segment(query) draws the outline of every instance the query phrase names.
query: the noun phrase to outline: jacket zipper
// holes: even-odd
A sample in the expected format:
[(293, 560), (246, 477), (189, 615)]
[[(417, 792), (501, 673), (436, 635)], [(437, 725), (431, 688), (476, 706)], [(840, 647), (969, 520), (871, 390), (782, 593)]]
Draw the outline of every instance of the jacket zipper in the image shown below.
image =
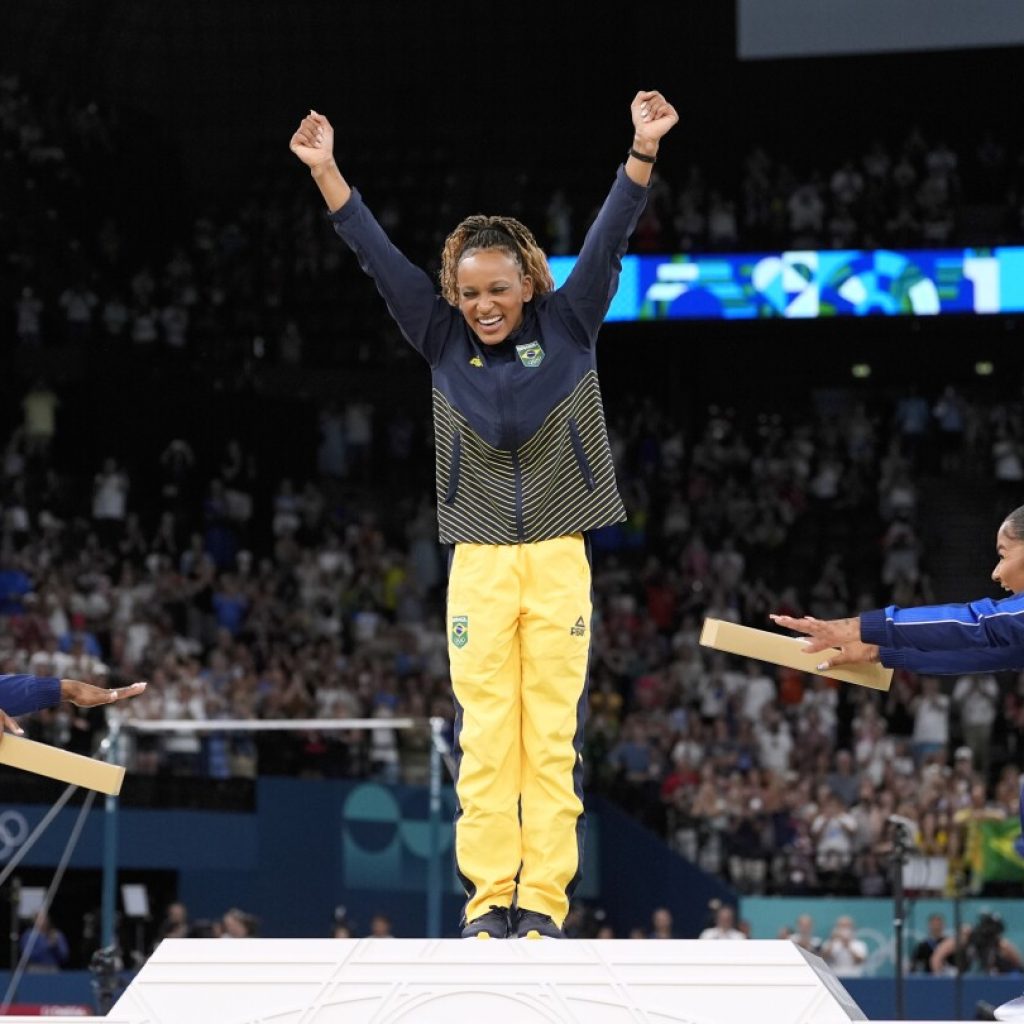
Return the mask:
[[(517, 539), (521, 543), (525, 541), (521, 466), (517, 447), (510, 447), (514, 478), (514, 497)], [(514, 368), (514, 363), (509, 363), (498, 367), (498, 386), (497, 390), (499, 419), (503, 440), (510, 440), (512, 435), (509, 429), (509, 417), (506, 400), (506, 375), (509, 370)], [(509, 403), (512, 395), (508, 395)]]

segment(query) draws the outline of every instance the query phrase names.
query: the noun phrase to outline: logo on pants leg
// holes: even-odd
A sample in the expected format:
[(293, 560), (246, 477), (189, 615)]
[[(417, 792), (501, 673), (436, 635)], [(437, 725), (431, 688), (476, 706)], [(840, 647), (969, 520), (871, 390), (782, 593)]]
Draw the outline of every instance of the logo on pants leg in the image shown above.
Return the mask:
[(577, 637), (584, 637), (586, 629), (583, 617), (580, 616), (574, 626), (570, 628), (571, 635)]
[(454, 616), (452, 619), (451, 634), (451, 641), (454, 646), (458, 648), (464, 648), (468, 642), (468, 616)]

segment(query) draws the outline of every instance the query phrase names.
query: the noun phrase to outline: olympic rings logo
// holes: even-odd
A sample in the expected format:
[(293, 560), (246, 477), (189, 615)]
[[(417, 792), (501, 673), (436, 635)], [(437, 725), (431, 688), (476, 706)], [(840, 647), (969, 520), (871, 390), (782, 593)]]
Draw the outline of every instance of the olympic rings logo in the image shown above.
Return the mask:
[(9, 810), (0, 812), (0, 863), (7, 861), (11, 856), (26, 840), (29, 830), (27, 819), (19, 812)]

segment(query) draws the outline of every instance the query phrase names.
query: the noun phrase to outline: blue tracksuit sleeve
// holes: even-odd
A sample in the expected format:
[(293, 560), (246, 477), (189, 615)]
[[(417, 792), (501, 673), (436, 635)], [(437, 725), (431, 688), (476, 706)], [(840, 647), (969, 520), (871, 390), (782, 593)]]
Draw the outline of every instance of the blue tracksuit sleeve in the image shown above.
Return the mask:
[(962, 675), (986, 672), (1013, 671), (1024, 669), (1024, 648), (1001, 647), (951, 651), (923, 651), (908, 649), (880, 648), (880, 661), (884, 666), (896, 669), (903, 669), (924, 675)]
[(629, 239), (646, 204), (648, 189), (632, 181), (625, 172), (624, 166), (620, 166), (611, 190), (587, 234), (578, 257), (568, 278), (555, 294), (565, 301), (584, 330), (589, 344), (593, 345), (618, 286), (622, 257), (626, 251)]
[(52, 677), (39, 677), (28, 675), (0, 675), (0, 709), (12, 716), (17, 716), (59, 705), (61, 700), (60, 678)]
[(358, 190), (353, 189), (349, 200), (329, 217), (336, 232), (356, 254), (360, 266), (374, 281), (391, 315), (408, 341), (434, 367), (438, 362), (455, 313), (453, 309), (436, 291), (428, 275), (408, 260), (394, 245), (362, 200)]
[(1014, 647), (1024, 650), (1024, 594), (1017, 594), (1002, 600), (981, 599), (970, 603), (902, 608), (892, 606), (864, 613), (860, 616), (861, 640), (883, 648), (929, 651), (981, 649), (995, 647)]

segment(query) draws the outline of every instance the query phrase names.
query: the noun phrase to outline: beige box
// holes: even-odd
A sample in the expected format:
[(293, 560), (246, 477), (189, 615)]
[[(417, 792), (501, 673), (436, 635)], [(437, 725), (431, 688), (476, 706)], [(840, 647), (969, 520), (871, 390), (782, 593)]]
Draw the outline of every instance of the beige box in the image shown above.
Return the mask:
[(0, 740), (0, 763), (40, 775), (114, 796), (120, 793), (125, 773), (124, 768), (11, 734), (5, 733)]
[(705, 619), (699, 641), (701, 645), (721, 651), (842, 681), (885, 691), (890, 688), (893, 670), (877, 663), (850, 665), (819, 671), (816, 666), (829, 657), (827, 651), (809, 654), (802, 649), (810, 638), (792, 637), (716, 619)]

